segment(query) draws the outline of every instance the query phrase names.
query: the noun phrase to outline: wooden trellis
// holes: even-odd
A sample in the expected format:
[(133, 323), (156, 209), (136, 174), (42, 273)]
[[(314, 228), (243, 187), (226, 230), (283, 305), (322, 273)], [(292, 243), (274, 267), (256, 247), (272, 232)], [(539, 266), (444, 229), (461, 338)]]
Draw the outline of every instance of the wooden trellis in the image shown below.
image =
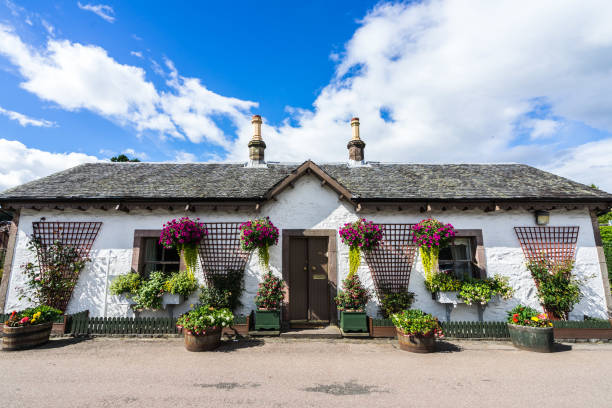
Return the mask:
[(546, 260), (554, 264), (560, 264), (574, 259), (579, 229), (578, 225), (568, 227), (514, 227), (515, 231), (525, 256), (528, 261), (539, 261)]
[[(48, 248), (56, 242), (60, 242), (64, 246), (75, 248), (80, 260), (88, 258), (92, 246), (97, 236), (102, 224), (101, 222), (33, 222), (33, 238), (40, 243), (37, 253), (40, 268), (44, 272), (49, 271), (50, 263), (52, 261), (48, 252)], [(71, 297), (74, 285), (71, 289), (67, 289), (63, 294), (58, 294), (58, 298), (61, 298), (58, 304), (51, 305), (61, 310), (65, 310)], [(61, 271), (64, 278), (75, 284), (78, 279), (80, 271), (70, 270)]]
[(399, 293), (407, 291), (411, 272), (417, 251), (417, 247), (413, 242), (412, 224), (379, 224), (383, 230), (383, 237), (379, 246), (371, 251), (365, 251), (365, 258), (372, 275), (376, 291), (379, 296), (385, 292)]
[(200, 242), (199, 249), (199, 253), (203, 271), (207, 281), (210, 275), (225, 275), (228, 271), (245, 269), (250, 253), (241, 249), (240, 242), (240, 222), (220, 222), (218, 223), (203, 223), (209, 234)]

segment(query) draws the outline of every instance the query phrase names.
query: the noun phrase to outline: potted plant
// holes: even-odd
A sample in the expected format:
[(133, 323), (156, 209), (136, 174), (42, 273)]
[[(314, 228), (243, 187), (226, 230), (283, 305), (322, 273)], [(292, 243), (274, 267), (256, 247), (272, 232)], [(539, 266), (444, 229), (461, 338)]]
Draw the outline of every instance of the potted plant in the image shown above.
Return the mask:
[(425, 283), (431, 282), (432, 278), (438, 273), (439, 269), (438, 262), (440, 249), (448, 246), (455, 234), (454, 227), (450, 224), (443, 224), (438, 220), (430, 218), (423, 220), (412, 227), (413, 231), (413, 241), (419, 248), (420, 253), (425, 275)]
[(419, 353), (429, 353), (435, 351), (436, 338), (443, 338), (443, 332), (437, 318), (418, 309), (410, 309), (393, 315), (392, 320), (396, 328), (400, 349), (407, 351)]
[(257, 249), (260, 263), (266, 272), (269, 268), (269, 261), (270, 257), (269, 252), (269, 247), (278, 243), (279, 231), (270, 220), (269, 217), (262, 219), (250, 220), (240, 225), (240, 240), (242, 249), (246, 251), (251, 252)]
[(369, 321), (370, 337), (395, 337), (396, 330), (391, 320), (391, 316), (404, 310), (410, 309), (415, 299), (415, 294), (404, 288), (397, 292), (392, 292), (388, 289), (382, 287), (378, 296), (380, 301), (380, 311), (382, 315), (382, 319), (376, 319), (370, 318)]
[(514, 346), (520, 349), (537, 352), (552, 352), (554, 347), (554, 335), (552, 322), (547, 318), (546, 314), (539, 312), (532, 308), (520, 305), (508, 312), (508, 327), (511, 340)]
[(349, 272), (348, 276), (351, 277), (356, 273), (361, 261), (361, 255), (363, 251), (369, 251), (378, 246), (382, 238), (382, 227), (364, 218), (352, 223), (348, 223), (339, 229), (339, 234), (343, 243), (349, 247)]
[(249, 330), (250, 316), (236, 316), (237, 310), (242, 306), (241, 297), (244, 290), (244, 270), (229, 270), (224, 273), (210, 274), (207, 277), (207, 286), (201, 288), (199, 299), (201, 304), (207, 304), (216, 308), (229, 308), (235, 315), (234, 323), (231, 327), (223, 328), (223, 335), (247, 335)]
[(170, 277), (164, 284), (164, 293), (162, 297), (162, 304), (165, 308), (168, 305), (176, 305), (181, 303), (192, 293), (198, 288), (198, 283), (194, 275), (187, 271), (181, 271), (173, 274)]
[(234, 316), (229, 309), (216, 309), (207, 305), (203, 305), (195, 309), (180, 316), (177, 320), (177, 327), (183, 331), (184, 335), (185, 348), (189, 351), (195, 352), (212, 350), (217, 348), (220, 344), (222, 329), (229, 326), (233, 323)]
[(135, 304), (132, 306), (137, 310), (144, 310), (148, 309), (155, 310), (161, 309), (162, 305), (162, 299), (166, 282), (166, 278), (163, 272), (159, 271), (155, 271), (150, 274), (149, 279), (142, 281), (136, 293), (133, 297)]
[(359, 332), (363, 333), (368, 332), (367, 321), (367, 316), (365, 311), (365, 307), (370, 298), (370, 294), (368, 290), (363, 287), (357, 274), (355, 274), (343, 280), (343, 288), (334, 299), (340, 313), (340, 327), (343, 332)]
[(425, 286), (432, 294), (438, 302), (456, 305), (463, 302), (458, 295), (462, 287), (462, 281), (455, 277), (451, 270), (444, 270), (433, 274), (429, 280), (425, 280)]
[(259, 285), (257, 293), (254, 300), (257, 307), (255, 314), (255, 330), (280, 330), (280, 310), (284, 296), (283, 291), (285, 284), (281, 278), (277, 277), (270, 271), (263, 275), (263, 280)]
[(199, 222), (199, 218), (192, 220), (187, 217), (183, 217), (178, 220), (174, 219), (168, 222), (163, 225), (162, 232), (158, 243), (168, 249), (176, 248), (183, 260), (190, 275), (195, 276), (195, 272), (197, 264), (198, 253), (197, 248), (199, 243), (208, 233), (203, 223)]
[(495, 275), (493, 278), (479, 279), (471, 279), (463, 282), (459, 291), (458, 296), (461, 299), (468, 305), (476, 304), (478, 305), (485, 306), (494, 299), (498, 297), (507, 300), (511, 298), (514, 292), (508, 283), (508, 279), (499, 275)]
[(568, 260), (564, 262), (556, 263), (546, 259), (527, 262), (527, 266), (535, 282), (540, 302), (550, 320), (567, 320), (570, 312), (573, 308), (580, 300), (582, 296), (580, 289), (580, 281), (571, 275), (574, 264), (572, 260)]
[(2, 345), (3, 350), (17, 350), (30, 348), (38, 346), (48, 342), (54, 321), (63, 314), (60, 310), (44, 305), (33, 308), (29, 308), (19, 312), (13, 311), (7, 321), (4, 322), (3, 330)]
[(109, 291), (112, 295), (123, 296), (129, 304), (135, 304), (133, 297), (136, 295), (141, 284), (141, 278), (139, 274), (132, 272), (127, 274), (118, 276), (114, 279), (109, 287)]

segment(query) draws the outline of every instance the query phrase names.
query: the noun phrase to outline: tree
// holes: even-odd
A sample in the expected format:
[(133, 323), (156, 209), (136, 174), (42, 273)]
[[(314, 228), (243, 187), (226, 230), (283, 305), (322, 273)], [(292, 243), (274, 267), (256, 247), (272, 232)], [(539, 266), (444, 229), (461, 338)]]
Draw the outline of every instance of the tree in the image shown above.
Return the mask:
[(112, 162), (140, 162), (140, 160), (136, 158), (131, 159), (127, 156), (124, 154), (120, 154), (120, 155), (112, 157), (110, 160)]

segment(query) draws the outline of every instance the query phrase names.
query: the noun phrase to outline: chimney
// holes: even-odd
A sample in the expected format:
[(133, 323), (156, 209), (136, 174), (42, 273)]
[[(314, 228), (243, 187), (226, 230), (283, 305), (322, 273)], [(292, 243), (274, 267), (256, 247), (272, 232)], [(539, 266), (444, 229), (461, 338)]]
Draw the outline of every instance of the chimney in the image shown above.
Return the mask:
[(253, 136), (248, 145), (249, 149), (249, 162), (247, 167), (267, 167), (265, 163), (264, 156), (264, 152), (266, 145), (263, 140), (261, 136), (261, 128), (262, 120), (260, 115), (253, 115), (251, 122), (253, 126)]
[(359, 118), (355, 117), (351, 119), (352, 135), (352, 139), (348, 142), (347, 147), (349, 151), (349, 165), (354, 166), (364, 165), (364, 153), (365, 143), (360, 139), (359, 126)]

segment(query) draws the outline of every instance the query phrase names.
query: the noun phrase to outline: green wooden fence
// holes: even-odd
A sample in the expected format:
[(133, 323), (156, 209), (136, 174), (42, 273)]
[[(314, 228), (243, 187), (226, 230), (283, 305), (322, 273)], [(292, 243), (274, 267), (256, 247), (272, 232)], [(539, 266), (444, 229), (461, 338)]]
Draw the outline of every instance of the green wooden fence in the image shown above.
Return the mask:
[(554, 328), (558, 328), (585, 329), (611, 329), (612, 326), (609, 320), (597, 319), (590, 319), (582, 321), (557, 321), (553, 322)]
[(474, 322), (458, 321), (456, 322), (441, 322), (441, 324), (445, 337), (454, 338), (509, 338), (509, 334), (506, 322)]
[(92, 334), (96, 335), (113, 334), (125, 335), (144, 334), (148, 335), (171, 334), (179, 333), (176, 327), (176, 319), (172, 318), (137, 318), (115, 317), (88, 317), (84, 316), (78, 317), (73, 316), (70, 331), (72, 335), (85, 335)]

